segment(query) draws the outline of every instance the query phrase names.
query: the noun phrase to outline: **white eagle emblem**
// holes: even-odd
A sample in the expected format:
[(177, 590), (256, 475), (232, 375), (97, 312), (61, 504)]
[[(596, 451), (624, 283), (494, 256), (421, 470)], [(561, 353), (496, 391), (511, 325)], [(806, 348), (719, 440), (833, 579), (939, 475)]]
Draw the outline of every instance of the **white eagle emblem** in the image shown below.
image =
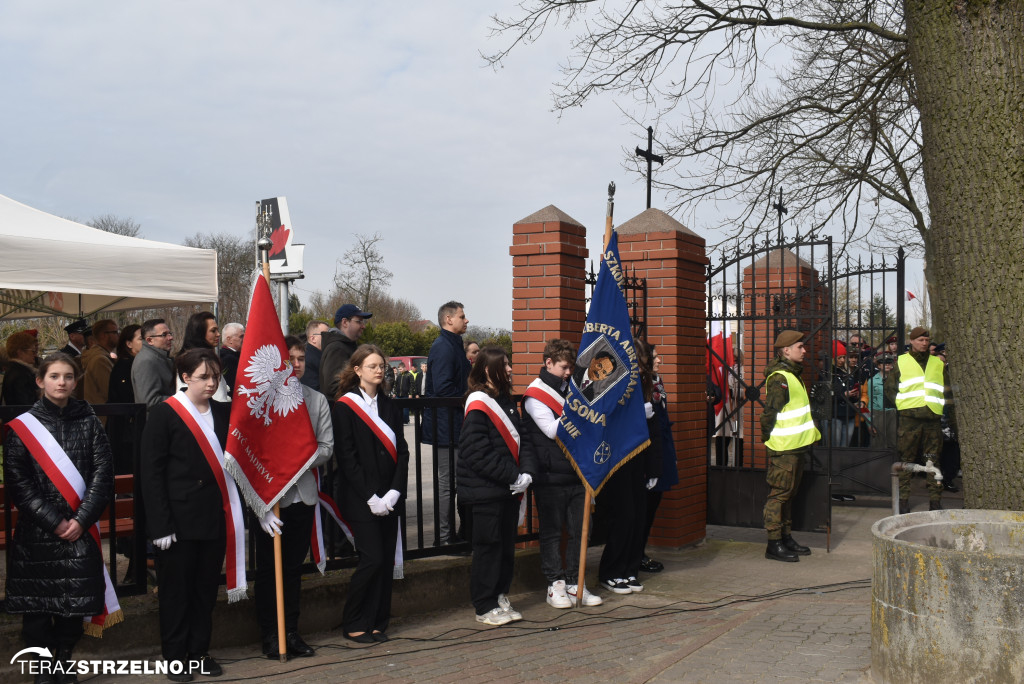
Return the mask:
[(271, 410), (283, 417), (303, 404), (303, 396), (299, 379), (293, 375), (291, 366), (288, 362), (282, 361), (279, 349), (273, 345), (263, 345), (250, 358), (245, 373), (253, 387), (239, 387), (238, 394), (248, 396), (247, 404), (253, 416), (258, 418), (262, 417), (265, 425), (271, 425)]

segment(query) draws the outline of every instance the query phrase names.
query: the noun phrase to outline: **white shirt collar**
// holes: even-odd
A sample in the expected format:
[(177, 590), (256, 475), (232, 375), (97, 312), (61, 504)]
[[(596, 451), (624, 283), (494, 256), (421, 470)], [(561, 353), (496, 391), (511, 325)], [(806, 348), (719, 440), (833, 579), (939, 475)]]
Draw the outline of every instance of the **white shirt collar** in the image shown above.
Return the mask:
[(365, 402), (370, 411), (375, 415), (379, 415), (378, 407), (377, 402), (377, 398), (379, 395), (379, 390), (377, 396), (371, 397), (359, 386), (359, 391)]

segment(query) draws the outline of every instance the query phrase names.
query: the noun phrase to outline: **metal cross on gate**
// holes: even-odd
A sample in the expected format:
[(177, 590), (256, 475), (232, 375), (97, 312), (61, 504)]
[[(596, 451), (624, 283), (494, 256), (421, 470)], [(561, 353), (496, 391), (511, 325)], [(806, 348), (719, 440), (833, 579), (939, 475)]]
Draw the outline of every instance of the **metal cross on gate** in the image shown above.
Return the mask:
[(646, 208), (651, 208), (652, 163), (656, 161), (660, 165), (664, 163), (664, 159), (662, 156), (653, 154), (653, 127), (649, 126), (647, 129), (648, 133), (648, 148), (644, 150), (637, 146), (635, 152), (636, 155), (645, 158), (647, 162), (647, 176), (646, 180), (647, 184)]

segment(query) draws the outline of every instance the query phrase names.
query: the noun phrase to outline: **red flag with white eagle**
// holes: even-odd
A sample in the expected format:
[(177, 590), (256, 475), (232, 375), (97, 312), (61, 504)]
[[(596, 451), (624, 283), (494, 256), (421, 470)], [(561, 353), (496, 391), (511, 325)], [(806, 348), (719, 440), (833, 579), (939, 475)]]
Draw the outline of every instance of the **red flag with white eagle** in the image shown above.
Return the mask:
[(231, 474), (248, 505), (259, 516), (265, 514), (298, 479), (316, 456), (318, 445), (304, 400), (299, 379), (293, 373), (283, 335), (266, 279), (260, 274), (254, 287), (233, 393), (229, 431), (225, 453), (225, 467)]

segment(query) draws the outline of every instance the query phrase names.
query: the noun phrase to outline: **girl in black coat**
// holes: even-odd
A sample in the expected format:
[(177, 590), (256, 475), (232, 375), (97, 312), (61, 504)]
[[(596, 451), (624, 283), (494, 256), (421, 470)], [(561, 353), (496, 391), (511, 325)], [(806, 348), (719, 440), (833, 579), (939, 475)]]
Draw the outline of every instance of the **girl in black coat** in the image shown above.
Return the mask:
[[(72, 507), (38, 463), (14, 428), (8, 434), (4, 448), (4, 475), (11, 501), (19, 513), (9, 558), (5, 606), (7, 612), (23, 614), (23, 636), (28, 645), (56, 650), (58, 660), (67, 661), (85, 626), (82, 619), (103, 613), (105, 585), (101, 550), (89, 532), (110, 500), (113, 482), (110, 450), (105, 431), (88, 404), (71, 396), (81, 372), (74, 359), (59, 352), (46, 358), (39, 367), (36, 383), (44, 394), (23, 417), (32, 416), (54, 438), (84, 482), (84, 494), (77, 508)], [(108, 625), (121, 618), (118, 614)], [(61, 681), (78, 681), (70, 677)]]
[(650, 442), (649, 446), (620, 467), (608, 480), (598, 498), (598, 507), (604, 506), (610, 520), (607, 540), (599, 564), (600, 584), (614, 593), (625, 594), (643, 591), (643, 586), (638, 579), (646, 537), (646, 510), (647, 492), (655, 486), (660, 475), (662, 459), (660, 426), (653, 410), (653, 357), (650, 346), (640, 339), (635, 341)]
[(342, 623), (344, 638), (360, 643), (387, 642), (386, 630), (389, 624), (394, 566), (402, 502), (406, 494), (409, 450), (404, 436), (402, 413), (381, 388), (389, 364), (382, 351), (374, 345), (364, 344), (356, 349), (339, 379), (340, 398), (333, 406), (335, 455), (342, 480), (340, 505), (342, 513), (352, 529), (360, 560), (350, 582)]
[(521, 496), (529, 486), (536, 471), (526, 441), (521, 442), (524, 451), (520, 451), (520, 418), (511, 397), (511, 368), (504, 350), (497, 347), (485, 347), (479, 354), (469, 376), (466, 412), (460, 436), (457, 470), (460, 500), (471, 510), (472, 558), (470, 593), (478, 622), (490, 625), (502, 625), (514, 620), (522, 619), (522, 615), (513, 609), (507, 597), (513, 575), (516, 530), (518, 523)]
[[(195, 348), (179, 354), (175, 361), (177, 378), (186, 384), (184, 390), (152, 408), (143, 433), (140, 469), (148, 535), (157, 549), (160, 626), (163, 657), (172, 663), (202, 660), (201, 671), (205, 674), (221, 674), (221, 668), (208, 653), (212, 630), (212, 613), (216, 602), (221, 568), (225, 560), (227, 529), (222, 492), (217, 477), (187, 421), (171, 402), (177, 402), (201, 429), (200, 420), (211, 429), (222, 450), (225, 445), (230, 414), (229, 405), (210, 400), (220, 384), (220, 367), (214, 350)], [(192, 674), (174, 664), (168, 677), (173, 681), (192, 681)], [(235, 487), (232, 480), (226, 479), (227, 488)], [(229, 592), (229, 601), (237, 599)]]

